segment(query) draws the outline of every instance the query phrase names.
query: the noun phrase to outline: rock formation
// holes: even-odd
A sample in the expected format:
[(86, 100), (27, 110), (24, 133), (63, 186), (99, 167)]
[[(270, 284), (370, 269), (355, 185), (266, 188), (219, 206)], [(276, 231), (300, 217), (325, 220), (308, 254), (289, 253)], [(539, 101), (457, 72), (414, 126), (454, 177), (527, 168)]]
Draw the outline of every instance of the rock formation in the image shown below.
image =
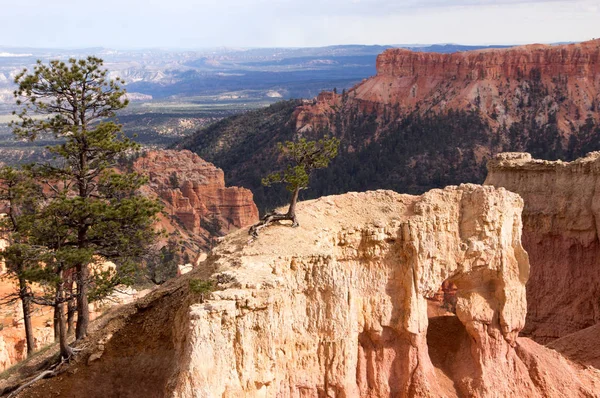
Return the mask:
[[(528, 257), (520, 242), (522, 198), (501, 188), (464, 185), (429, 192), (421, 196), (402, 195), (387, 191), (348, 194), (299, 203), (300, 228), (274, 224), (251, 242), (245, 229), (226, 236), (201, 267), (165, 285), (128, 309), (128, 318), (122, 313), (97, 336), (99, 348), (85, 351), (69, 371), (24, 391), (22, 396), (39, 397), (50, 390), (64, 397), (81, 396), (100, 397), (110, 393), (125, 397), (157, 396), (188, 397), (460, 397), (562, 397), (567, 390), (572, 397), (599, 397), (600, 371), (574, 364), (557, 353), (518, 335), (525, 322), (525, 285), (529, 272)], [(435, 299), (441, 286), (456, 293), (456, 314), (428, 318), (428, 298)], [(194, 292), (192, 286), (211, 272), (217, 289), (210, 294)]]
[(481, 50), (448, 54), (414, 52), (402, 49), (388, 49), (377, 57), (377, 75), (363, 81), (345, 94), (324, 93), (318, 97), (316, 103), (303, 106), (296, 112), (296, 126), (299, 131), (327, 126), (332, 129), (336, 127), (331, 118), (341, 107), (356, 107), (366, 113), (375, 113), (382, 119), (385, 111), (398, 117), (417, 109), (424, 112), (432, 110), (437, 112), (449, 109), (474, 110), (485, 116), (490, 125), (510, 127), (512, 123), (520, 121), (526, 108), (535, 108), (529, 110), (540, 125), (554, 118), (563, 134), (569, 135), (574, 127), (578, 127), (585, 123), (588, 115), (598, 122), (600, 106), (600, 39), (581, 43), (557, 46), (543, 45), (532, 45), (502, 49)]
[(546, 342), (580, 330), (600, 322), (600, 152), (594, 152), (583, 158), (570, 162), (536, 160), (526, 153), (502, 153), (488, 163), (488, 175), (485, 184), (505, 188), (522, 196), (525, 203), (523, 214), (523, 241), (531, 260), (531, 275), (527, 287), (528, 316), (524, 333), (541, 342)]
[(597, 341), (600, 341), (600, 323), (590, 327), (552, 341), (546, 346), (559, 352), (568, 358), (585, 366), (591, 366), (600, 369), (600, 346)]
[[(11, 303), (2, 305), (0, 309), (0, 372), (20, 361), (24, 360), (27, 355), (27, 351), (23, 318), (22, 305), (20, 301), (16, 301)], [(43, 309), (37, 308), (32, 319), (35, 348), (39, 349), (53, 342), (53, 328), (46, 326), (44, 321), (52, 319), (52, 313), (50, 309)], [(0, 297), (6, 297), (7, 293), (14, 292), (14, 286), (8, 281), (4, 279), (0, 279)]]
[(168, 211), (180, 220), (183, 225), (190, 231), (197, 234), (203, 230), (210, 229), (213, 234), (227, 233), (233, 229), (239, 228), (252, 224), (258, 220), (258, 211), (252, 199), (252, 193), (246, 189), (235, 187), (225, 187), (223, 171), (189, 151), (178, 151), (162, 150), (147, 152), (134, 163), (134, 169), (147, 175), (150, 181), (149, 185), (168, 206)]
[[(5, 261), (4, 259), (0, 257), (0, 275), (2, 275), (6, 273), (6, 266)], [(0, 251), (5, 250), (8, 245), (8, 241), (5, 239), (0, 235)]]

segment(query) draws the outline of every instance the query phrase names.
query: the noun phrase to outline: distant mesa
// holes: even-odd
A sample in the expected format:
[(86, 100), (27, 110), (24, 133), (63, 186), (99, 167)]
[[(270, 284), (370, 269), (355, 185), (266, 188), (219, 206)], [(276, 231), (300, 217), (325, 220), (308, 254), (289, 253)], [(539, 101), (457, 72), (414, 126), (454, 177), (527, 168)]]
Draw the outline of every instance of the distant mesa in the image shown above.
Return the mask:
[[(483, 115), (492, 126), (509, 128), (513, 123), (520, 121), (524, 112), (533, 105), (536, 119), (541, 124), (555, 118), (560, 129), (565, 135), (569, 135), (573, 126), (577, 128), (585, 123), (589, 115), (597, 122), (600, 108), (600, 39), (581, 43), (564, 45), (532, 45), (500, 49), (489, 49), (447, 54), (419, 52), (402, 49), (387, 49), (377, 57), (377, 75), (364, 81), (348, 91), (346, 106), (356, 106), (364, 112), (376, 112), (380, 117), (386, 108), (397, 117), (417, 109), (421, 112), (440, 112), (450, 109), (474, 110)], [(333, 106), (341, 107), (343, 100), (340, 92), (335, 95), (319, 96), (316, 105), (303, 107), (297, 113), (297, 129), (333, 127), (327, 120)], [(543, 101), (547, 106), (541, 107)]]

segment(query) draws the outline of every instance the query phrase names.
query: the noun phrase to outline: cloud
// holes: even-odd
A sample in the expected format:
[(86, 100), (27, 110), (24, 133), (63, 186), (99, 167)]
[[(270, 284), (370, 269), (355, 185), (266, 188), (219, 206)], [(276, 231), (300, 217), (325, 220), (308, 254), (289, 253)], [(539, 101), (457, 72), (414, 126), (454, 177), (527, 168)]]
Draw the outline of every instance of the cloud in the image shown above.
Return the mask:
[(392, 0), (115, 0), (103, 0), (99, 2), (82, 2), (78, 0), (21, 0), (11, 2), (2, 9), (3, 16), (0, 31), (1, 44), (17, 46), (68, 47), (100, 46), (120, 48), (143, 47), (168, 47), (191, 48), (225, 46), (312, 46), (355, 43), (373, 44), (457, 42), (473, 44), (478, 43), (495, 43), (573, 41), (600, 36), (598, 0)]

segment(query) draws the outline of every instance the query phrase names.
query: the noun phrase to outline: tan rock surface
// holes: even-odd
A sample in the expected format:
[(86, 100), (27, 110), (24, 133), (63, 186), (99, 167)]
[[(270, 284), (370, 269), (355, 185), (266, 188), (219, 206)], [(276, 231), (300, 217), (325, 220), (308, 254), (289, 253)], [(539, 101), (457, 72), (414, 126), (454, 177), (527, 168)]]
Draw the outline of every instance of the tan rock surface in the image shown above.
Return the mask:
[(527, 287), (528, 312), (525, 333), (540, 342), (544, 343), (580, 330), (600, 322), (600, 234), (600, 152), (594, 152), (585, 157), (569, 163), (558, 161), (553, 162), (532, 159), (528, 153), (503, 153), (488, 163), (488, 175), (485, 184), (505, 188), (522, 196), (525, 203), (523, 214), (523, 241), (531, 260), (531, 274)]
[[(359, 397), (414, 396), (557, 396), (562, 386), (551, 379), (533, 377), (534, 367), (545, 367), (545, 360), (555, 361), (567, 370), (560, 380), (573, 389), (573, 396), (584, 396), (594, 391), (577, 379), (580, 373), (560, 357), (532, 343), (516, 338), (525, 320), (525, 285), (529, 270), (527, 256), (520, 243), (522, 201), (515, 194), (469, 185), (430, 192), (421, 197), (405, 196), (386, 191), (328, 197), (303, 204), (299, 211), (305, 234), (286, 227), (272, 228), (250, 246), (242, 246), (245, 236), (233, 237), (217, 248), (218, 270), (235, 279), (232, 288), (215, 293), (208, 303), (192, 306), (190, 315), (193, 333), (185, 345), (189, 366), (178, 378), (175, 396), (312, 396)], [(426, 297), (433, 297), (445, 279), (457, 284), (457, 317), (438, 317), (428, 320)]]
[[(116, 317), (113, 325), (106, 326), (98, 348), (83, 354), (73, 368), (56, 378), (42, 381), (21, 396), (40, 397), (49, 390), (64, 397), (117, 395), (123, 397), (171, 396), (176, 397), (457, 397), (565, 397), (599, 397), (600, 372), (573, 364), (557, 353), (517, 336), (525, 321), (525, 285), (530, 267), (520, 240), (522, 199), (503, 189), (466, 185), (412, 196), (386, 191), (347, 194), (298, 203), (299, 229), (277, 224), (266, 229), (251, 243), (245, 230), (226, 236), (201, 267), (165, 285), (129, 308), (130, 315)], [(428, 317), (428, 298), (435, 298), (444, 282), (456, 285), (456, 315)], [(204, 278), (211, 271), (218, 288), (204, 300), (190, 292), (191, 279)]]

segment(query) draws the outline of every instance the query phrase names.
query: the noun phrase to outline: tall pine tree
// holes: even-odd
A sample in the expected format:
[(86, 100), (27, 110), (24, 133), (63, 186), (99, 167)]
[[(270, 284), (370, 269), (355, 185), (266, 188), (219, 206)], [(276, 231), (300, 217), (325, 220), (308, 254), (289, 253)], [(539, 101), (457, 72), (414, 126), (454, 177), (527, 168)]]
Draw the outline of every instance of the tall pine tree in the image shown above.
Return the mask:
[[(55, 60), (46, 65), (38, 61), (31, 74), (26, 70), (16, 76), (15, 81), (18, 87), (14, 94), (20, 109), (17, 122), (13, 123), (13, 130), (17, 138), (35, 140), (46, 135), (52, 135), (59, 143), (46, 149), (55, 156), (51, 162), (32, 166), (31, 173), (42, 185), (45, 201), (37, 219), (30, 232), (35, 243), (45, 247), (52, 259), (46, 258), (46, 263), (58, 264), (58, 277), (62, 279), (67, 271), (75, 273), (77, 310), (76, 339), (86, 337), (89, 321), (89, 302), (109, 293), (117, 283), (128, 282), (125, 277), (156, 236), (152, 225), (160, 208), (159, 203), (139, 195), (137, 190), (146, 180), (137, 174), (115, 171), (120, 156), (138, 149), (138, 145), (124, 135), (120, 125), (113, 121), (116, 112), (128, 105), (121, 79), (110, 79), (101, 59), (94, 57), (79, 60), (71, 59), (67, 62)], [(117, 272), (100, 271), (93, 265), (108, 259), (117, 265)], [(68, 300), (62, 296), (59, 301)]]

